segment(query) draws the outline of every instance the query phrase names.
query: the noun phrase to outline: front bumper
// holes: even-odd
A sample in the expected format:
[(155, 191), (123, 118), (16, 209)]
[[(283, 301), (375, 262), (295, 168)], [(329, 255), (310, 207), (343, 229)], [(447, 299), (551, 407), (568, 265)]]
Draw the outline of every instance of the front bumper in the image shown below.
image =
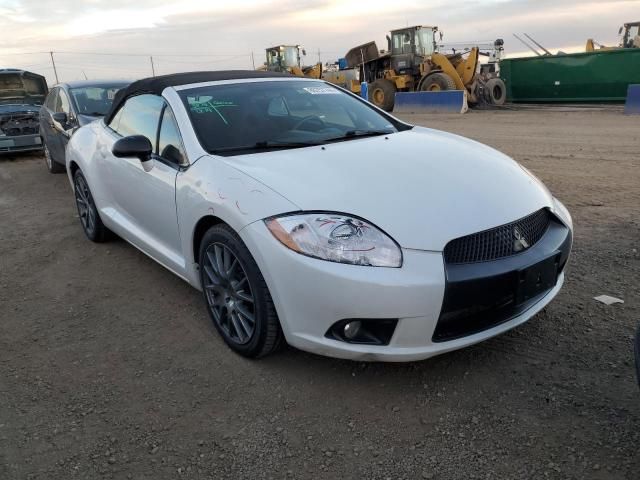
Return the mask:
[[(478, 329), (470, 328), (461, 335), (454, 335), (443, 340), (436, 335), (445, 300), (451, 298), (450, 269), (444, 265), (442, 252), (403, 250), (403, 268), (377, 268), (341, 264), (305, 257), (286, 248), (275, 239), (262, 222), (254, 222), (239, 233), (252, 253), (270, 290), (287, 342), (296, 348), (327, 356), (364, 361), (410, 361), (419, 360), (474, 344), (504, 332), (525, 322), (548, 304), (560, 290), (564, 280), (564, 274), (561, 270), (550, 288), (538, 294), (523, 307), (510, 312), (502, 311), (499, 319)], [(398, 319), (397, 325), (388, 345), (353, 344), (327, 337), (327, 332), (335, 323), (345, 319)], [(510, 260), (512, 266), (516, 270), (549, 256), (552, 249), (564, 248), (564, 265), (571, 243), (571, 231), (564, 226), (565, 235), (534, 246), (524, 255), (520, 255), (522, 262)], [(483, 277), (492, 275), (495, 262), (486, 262), (473, 272), (473, 284), (482, 288)]]
[(0, 136), (0, 153), (5, 152), (13, 152), (37, 150), (42, 150), (42, 142), (39, 134), (30, 134), (32, 135), (8, 136)]

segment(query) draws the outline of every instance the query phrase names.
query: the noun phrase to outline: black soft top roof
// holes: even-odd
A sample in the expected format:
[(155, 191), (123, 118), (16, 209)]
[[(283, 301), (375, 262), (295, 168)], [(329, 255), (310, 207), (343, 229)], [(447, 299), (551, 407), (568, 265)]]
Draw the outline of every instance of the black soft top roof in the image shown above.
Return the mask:
[(228, 70), (226, 71), (205, 71), (178, 73), (146, 78), (133, 82), (129, 86), (118, 91), (109, 110), (104, 118), (105, 123), (109, 123), (117, 111), (127, 98), (137, 95), (144, 94), (153, 94), (160, 95), (165, 88), (203, 82), (244, 79), (283, 77), (290, 77), (292, 75), (285, 73), (249, 70)]

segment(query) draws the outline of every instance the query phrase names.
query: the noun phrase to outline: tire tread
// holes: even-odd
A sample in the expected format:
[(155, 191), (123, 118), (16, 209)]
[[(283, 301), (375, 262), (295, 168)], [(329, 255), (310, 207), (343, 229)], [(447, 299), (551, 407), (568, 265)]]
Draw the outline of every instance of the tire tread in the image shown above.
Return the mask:
[[(88, 239), (96, 243), (103, 243), (108, 241), (112, 238), (113, 234), (103, 223), (101, 219), (94, 200), (93, 208), (95, 208), (96, 223), (93, 235), (89, 235), (83, 226), (83, 230)], [(83, 172), (79, 169), (73, 174), (74, 180), (73, 188), (75, 189), (75, 180), (78, 176), (82, 176), (85, 182), (87, 182), (86, 177), (81, 173)]]
[(202, 261), (203, 253), (206, 249), (209, 243), (206, 238), (218, 234), (235, 240), (233, 246), (242, 251), (242, 255), (252, 263), (250, 266), (256, 275), (257, 287), (260, 291), (260, 295), (256, 295), (256, 302), (260, 298), (264, 298), (264, 303), (265, 309), (264, 313), (265, 329), (262, 340), (259, 341), (255, 349), (248, 351), (238, 348), (231, 344), (223, 337), (225, 341), (233, 350), (246, 357), (257, 359), (267, 356), (275, 352), (281, 348), (284, 342), (284, 337), (275, 307), (274, 303), (265, 280), (248, 248), (233, 229), (225, 224), (217, 224), (212, 227), (205, 233), (201, 244), (198, 258)]

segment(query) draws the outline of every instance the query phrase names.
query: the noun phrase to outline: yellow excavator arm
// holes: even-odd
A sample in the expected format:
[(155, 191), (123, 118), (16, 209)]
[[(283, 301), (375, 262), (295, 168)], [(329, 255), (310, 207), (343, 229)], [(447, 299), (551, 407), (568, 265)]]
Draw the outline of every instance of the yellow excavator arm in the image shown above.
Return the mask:
[(477, 70), (479, 59), (479, 48), (473, 47), (469, 52), (466, 58), (459, 54), (449, 56), (436, 52), (431, 55), (431, 61), (435, 66), (452, 79), (455, 84), (457, 90), (465, 90), (469, 93), (471, 101), (475, 102), (476, 100), (473, 85), (476, 79)]

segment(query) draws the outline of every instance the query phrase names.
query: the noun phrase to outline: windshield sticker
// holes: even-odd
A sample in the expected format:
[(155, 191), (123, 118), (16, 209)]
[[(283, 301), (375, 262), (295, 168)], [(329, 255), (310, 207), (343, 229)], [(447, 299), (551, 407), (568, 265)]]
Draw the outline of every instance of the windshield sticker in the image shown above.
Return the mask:
[(236, 107), (237, 105), (231, 101), (217, 100), (210, 100), (203, 102), (189, 102), (189, 106), (194, 113), (210, 113), (222, 107)]
[(224, 116), (219, 110), (226, 107), (237, 107), (238, 105), (230, 101), (218, 100), (208, 100), (210, 101), (203, 102), (193, 103), (189, 100), (189, 106), (192, 112), (197, 113), (216, 113), (223, 121), (227, 125), (229, 124), (227, 120)]
[(328, 95), (326, 94), (335, 95), (339, 95), (340, 93), (338, 90), (332, 87), (326, 86), (328, 87), (308, 87), (304, 88), (304, 90), (313, 95)]

